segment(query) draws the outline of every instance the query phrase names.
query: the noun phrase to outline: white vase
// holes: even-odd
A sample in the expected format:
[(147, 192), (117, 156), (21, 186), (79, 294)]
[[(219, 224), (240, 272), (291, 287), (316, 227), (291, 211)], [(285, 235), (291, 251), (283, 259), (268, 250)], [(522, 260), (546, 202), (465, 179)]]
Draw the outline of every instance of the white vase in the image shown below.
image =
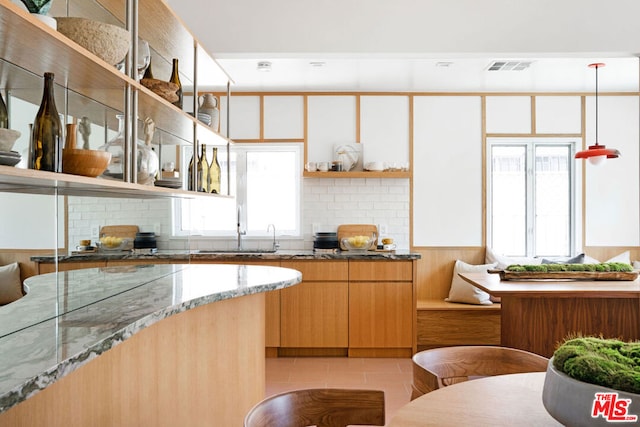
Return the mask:
[(593, 418), (592, 413), (597, 392), (609, 395), (616, 394), (616, 401), (620, 403), (624, 399), (630, 399), (630, 404), (621, 406), (626, 406), (625, 411), (618, 410), (618, 417), (623, 412), (629, 417), (637, 416), (640, 421), (640, 395), (613, 389), (576, 380), (557, 370), (553, 365), (553, 358), (551, 358), (546, 372), (542, 398), (544, 406), (551, 416), (564, 425), (570, 427), (593, 426), (630, 425), (637, 425), (630, 420), (624, 422), (620, 420), (613, 421), (607, 419), (604, 402), (600, 407), (599, 414)]
[(33, 13), (30, 15), (32, 16), (44, 23), (55, 30), (57, 29), (57, 22), (55, 18), (45, 15)]

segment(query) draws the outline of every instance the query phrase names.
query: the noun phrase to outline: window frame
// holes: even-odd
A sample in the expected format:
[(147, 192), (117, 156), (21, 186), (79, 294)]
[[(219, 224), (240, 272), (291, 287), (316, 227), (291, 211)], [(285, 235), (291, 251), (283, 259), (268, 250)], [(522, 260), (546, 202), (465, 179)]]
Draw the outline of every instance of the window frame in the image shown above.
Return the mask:
[[(579, 240), (579, 230), (581, 226), (581, 222), (577, 216), (577, 206), (579, 202), (579, 186), (578, 177), (579, 167), (574, 160), (577, 147), (581, 145), (581, 139), (577, 137), (555, 137), (534, 136), (530, 137), (490, 137), (486, 139), (486, 232), (487, 247), (493, 247), (492, 195), (493, 197), (492, 171), (493, 163), (492, 148), (499, 146), (505, 147), (524, 146), (526, 155), (525, 159), (526, 165), (525, 177), (527, 193), (525, 218), (525, 254), (505, 254), (503, 255), (532, 257), (549, 256), (575, 256)], [(535, 215), (535, 182), (533, 178), (535, 171), (535, 148), (545, 146), (567, 146), (569, 150), (569, 160), (568, 164), (569, 174), (569, 238), (568, 247), (569, 253), (564, 255), (556, 254), (541, 254), (535, 253), (536, 246), (535, 241), (536, 232)]]
[[(234, 159), (230, 161), (231, 174), (235, 174), (235, 178), (230, 181), (236, 185), (230, 187), (230, 196), (226, 197), (224, 201), (217, 200), (221, 203), (225, 203), (231, 198), (235, 203), (235, 212), (241, 211), (241, 229), (247, 233), (242, 236), (243, 240), (255, 238), (265, 238), (273, 236), (273, 231), (268, 232), (266, 226), (264, 230), (259, 229), (249, 230), (247, 226), (247, 216), (248, 208), (247, 204), (246, 171), (247, 153), (252, 152), (264, 152), (291, 151), (295, 152), (295, 163), (293, 173), (296, 177), (295, 184), (296, 201), (295, 228), (286, 230), (276, 228), (279, 238), (286, 238), (297, 239), (302, 237), (302, 181), (303, 143), (269, 142), (267, 143), (234, 143), (231, 148), (230, 155)], [(172, 238), (185, 238), (228, 239), (237, 237), (237, 231), (235, 227), (232, 229), (205, 230), (194, 228), (182, 230), (183, 223), (182, 216), (182, 203), (190, 203), (190, 200), (178, 199), (173, 199), (172, 228)], [(183, 169), (188, 171), (188, 165), (191, 155), (189, 150), (183, 150)], [(221, 146), (217, 146), (219, 154)]]

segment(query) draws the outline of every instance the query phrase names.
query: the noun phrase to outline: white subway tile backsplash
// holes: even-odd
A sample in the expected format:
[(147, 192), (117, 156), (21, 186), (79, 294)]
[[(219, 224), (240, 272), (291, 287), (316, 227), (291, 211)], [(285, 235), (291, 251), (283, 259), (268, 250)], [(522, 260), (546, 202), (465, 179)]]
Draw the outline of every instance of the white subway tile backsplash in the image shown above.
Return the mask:
[[(305, 178), (302, 182), (303, 186), (302, 203), (302, 228), (305, 239), (288, 239), (283, 236), (279, 238), (282, 249), (311, 249), (313, 237), (312, 224), (318, 224), (321, 230), (335, 230), (339, 224), (356, 223), (385, 224), (389, 230), (386, 236), (393, 237), (399, 248), (405, 249), (409, 248), (409, 205), (410, 185), (408, 179), (397, 179), (363, 178), (353, 179)], [(90, 237), (92, 228), (97, 225), (136, 224), (143, 231), (154, 231), (157, 224), (161, 231), (158, 241), (160, 249), (184, 249), (186, 241), (179, 239), (169, 239), (172, 228), (172, 204), (170, 200), (152, 200), (69, 197), (68, 208), (69, 230), (69, 244), (73, 249), (79, 240)], [(210, 247), (210, 241), (192, 239), (190, 246), (204, 248)]]

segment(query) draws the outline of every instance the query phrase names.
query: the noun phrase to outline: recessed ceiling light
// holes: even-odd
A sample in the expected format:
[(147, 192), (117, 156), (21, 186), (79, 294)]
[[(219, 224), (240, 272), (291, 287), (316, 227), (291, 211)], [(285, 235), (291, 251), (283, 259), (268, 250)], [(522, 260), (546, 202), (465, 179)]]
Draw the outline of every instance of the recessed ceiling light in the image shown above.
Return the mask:
[(263, 72), (267, 72), (271, 71), (272, 65), (272, 63), (268, 61), (259, 61), (257, 64), (257, 70)]

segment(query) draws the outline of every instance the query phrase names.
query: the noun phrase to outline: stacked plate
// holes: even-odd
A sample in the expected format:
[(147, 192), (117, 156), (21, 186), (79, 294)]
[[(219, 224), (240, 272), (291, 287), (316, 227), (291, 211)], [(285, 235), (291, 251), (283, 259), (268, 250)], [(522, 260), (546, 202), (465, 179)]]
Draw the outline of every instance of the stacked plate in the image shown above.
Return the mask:
[(155, 186), (164, 187), (174, 189), (179, 189), (182, 187), (182, 183), (180, 179), (166, 179), (162, 180), (156, 180), (154, 183)]
[(18, 163), (19, 163), (21, 159), (21, 155), (18, 152), (14, 151), (0, 151), (0, 165), (14, 166)]

